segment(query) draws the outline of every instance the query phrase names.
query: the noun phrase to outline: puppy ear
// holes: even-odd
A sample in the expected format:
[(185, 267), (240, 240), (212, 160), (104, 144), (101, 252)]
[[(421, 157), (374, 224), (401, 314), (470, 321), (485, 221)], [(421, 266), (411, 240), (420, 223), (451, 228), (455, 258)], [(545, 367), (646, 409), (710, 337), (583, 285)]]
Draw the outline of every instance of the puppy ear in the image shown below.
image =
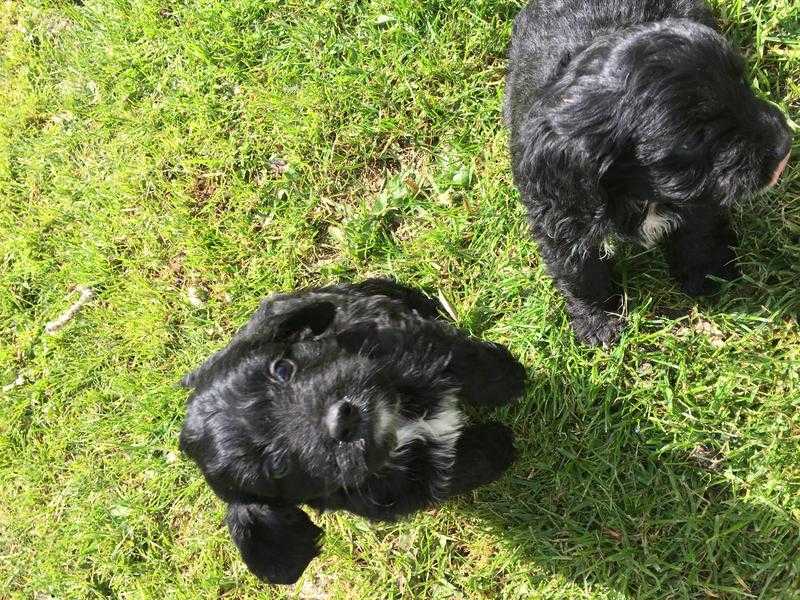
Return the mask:
[[(594, 74), (578, 75), (575, 68), (568, 68), (545, 88), (534, 116), (520, 125), (518, 136), (511, 142), (519, 147), (526, 167), (535, 171), (548, 170), (547, 179), (565, 182), (572, 187), (577, 183), (595, 185), (614, 163), (626, 141), (629, 133), (620, 117), (622, 92), (604, 78)], [(576, 171), (582, 181), (576, 181)]]
[(292, 584), (296, 582), (311, 560), (320, 554), (319, 542), (323, 532), (319, 527), (315, 526), (306, 514), (296, 507), (272, 508), (263, 504), (248, 504), (230, 503), (226, 518), (230, 534), (249, 570), (257, 577), (270, 583), (283, 584)]
[(191, 372), (186, 374), (180, 381), (180, 386), (187, 388), (191, 388), (195, 387), (199, 378), (198, 374), (202, 368), (202, 365), (201, 367)]
[(245, 326), (234, 337), (234, 342), (255, 337), (267, 342), (292, 342), (323, 334), (329, 329), (335, 319), (336, 307), (332, 302), (320, 298), (314, 294), (307, 295), (274, 295), (264, 300)]
[[(542, 198), (546, 201), (529, 208), (530, 223), (539, 234), (555, 239), (574, 238), (576, 255), (583, 255), (602, 241), (604, 232), (592, 215), (583, 210), (586, 197), (605, 196), (604, 178), (615, 166), (629, 144), (630, 131), (626, 126), (621, 104), (624, 91), (613, 78), (602, 74), (601, 66), (605, 55), (602, 48), (592, 47), (565, 59), (567, 63), (536, 99), (537, 106), (513, 123), (511, 140), (515, 181), (524, 197)], [(554, 203), (564, 206), (561, 211), (546, 210)], [(574, 203), (573, 211), (564, 204)]]
[(330, 326), (334, 320), (336, 308), (333, 303), (326, 301), (319, 301), (303, 305), (291, 311), (276, 316), (275, 341), (288, 341), (309, 336), (317, 336), (325, 332)]
[(180, 381), (180, 385), (185, 388), (196, 388), (202, 379), (220, 359), (227, 355), (231, 347), (230, 345), (212, 354), (209, 358), (208, 358), (197, 368), (193, 371), (185, 375)]
[(375, 295), (381, 295), (400, 301), (423, 318), (432, 319), (443, 319), (445, 312), (438, 300), (429, 297), (420, 291), (390, 279), (382, 278), (371, 278), (350, 286), (356, 293), (368, 296)]

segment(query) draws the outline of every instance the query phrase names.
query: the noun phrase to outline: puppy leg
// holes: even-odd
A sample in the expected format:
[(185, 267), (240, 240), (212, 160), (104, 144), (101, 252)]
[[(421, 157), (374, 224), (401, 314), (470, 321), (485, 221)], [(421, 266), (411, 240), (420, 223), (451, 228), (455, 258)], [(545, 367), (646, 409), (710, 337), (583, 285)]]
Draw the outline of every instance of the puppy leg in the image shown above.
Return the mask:
[(624, 322), (618, 315), (621, 310), (621, 297), (613, 289), (609, 262), (601, 260), (599, 249), (593, 248), (586, 254), (569, 261), (564, 244), (556, 244), (546, 236), (537, 236), (541, 254), (558, 288), (564, 295), (573, 330), (578, 340), (591, 345), (611, 345), (617, 341)]
[(455, 460), (449, 486), (450, 495), (462, 494), (497, 480), (514, 461), (516, 454), (512, 430), (499, 423), (474, 424), (463, 430), (457, 442)]
[(519, 398), (523, 394), (526, 374), (524, 368), (505, 347), (472, 339), (460, 338), (450, 348), (451, 360), (447, 370), (460, 384), (460, 398), (467, 403), (497, 406), (508, 404)]
[(666, 247), (666, 253), (671, 272), (681, 285), (684, 292), (692, 296), (711, 295), (719, 290), (719, 283), (708, 278), (708, 275), (729, 280), (737, 278), (740, 273), (735, 261), (736, 257), (732, 248), (736, 243), (736, 237), (731, 228), (728, 213), (721, 210), (695, 211), (685, 218), (681, 226), (668, 237)]
[(320, 553), (319, 540), (323, 531), (311, 522), (308, 516), (296, 507), (272, 508), (266, 505), (230, 503), (226, 518), (230, 534), (249, 570), (257, 577), (272, 583), (289, 584), (296, 582), (311, 560)]

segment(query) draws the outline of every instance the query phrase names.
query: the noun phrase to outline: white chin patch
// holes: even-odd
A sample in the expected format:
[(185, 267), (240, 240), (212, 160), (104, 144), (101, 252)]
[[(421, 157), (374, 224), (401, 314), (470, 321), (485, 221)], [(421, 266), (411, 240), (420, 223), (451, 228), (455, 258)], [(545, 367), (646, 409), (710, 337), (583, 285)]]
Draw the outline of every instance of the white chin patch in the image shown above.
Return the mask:
[(666, 235), (675, 229), (679, 222), (675, 215), (667, 215), (659, 212), (657, 203), (650, 203), (648, 206), (648, 212), (645, 219), (640, 226), (639, 235), (641, 241), (644, 246), (649, 247), (653, 246)]
[(397, 458), (414, 440), (420, 440), (427, 444), (432, 442), (430, 458), (433, 466), (438, 472), (438, 477), (434, 477), (430, 483), (430, 493), (435, 500), (447, 497), (450, 478), (455, 459), (456, 443), (466, 422), (465, 416), (458, 407), (458, 397), (452, 392), (442, 397), (436, 411), (432, 415), (428, 414), (416, 419), (398, 419), (397, 434), (397, 445), (393, 452)]
[(397, 447), (399, 449), (417, 439), (427, 442), (436, 442), (446, 447), (453, 446), (460, 432), (466, 421), (465, 417), (458, 407), (458, 397), (454, 394), (447, 394), (442, 398), (437, 412), (433, 415), (428, 415), (412, 420), (404, 420), (398, 428), (397, 433), (398, 440)]

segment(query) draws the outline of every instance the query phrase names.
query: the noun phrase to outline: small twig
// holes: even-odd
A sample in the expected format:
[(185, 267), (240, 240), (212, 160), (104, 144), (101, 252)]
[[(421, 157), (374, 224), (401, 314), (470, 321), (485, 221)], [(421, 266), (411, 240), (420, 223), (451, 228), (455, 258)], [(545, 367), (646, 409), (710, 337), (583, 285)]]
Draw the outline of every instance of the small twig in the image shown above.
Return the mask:
[(45, 333), (50, 334), (56, 332), (69, 322), (82, 307), (86, 304), (94, 297), (94, 293), (91, 288), (84, 286), (79, 286), (77, 289), (81, 294), (78, 300), (73, 304), (57, 318), (49, 322), (45, 326)]
[(21, 373), (17, 375), (16, 380), (2, 387), (2, 392), (7, 393), (15, 388), (20, 386), (24, 384), (25, 380), (24, 375)]
[(190, 286), (187, 290), (187, 295), (188, 301), (193, 307), (197, 308), (201, 308), (205, 305), (205, 301), (203, 297), (203, 293), (198, 287), (194, 286)]
[(457, 321), (457, 317), (455, 312), (453, 308), (440, 288), (437, 292), (437, 298), (440, 302), (442, 306), (453, 321)]

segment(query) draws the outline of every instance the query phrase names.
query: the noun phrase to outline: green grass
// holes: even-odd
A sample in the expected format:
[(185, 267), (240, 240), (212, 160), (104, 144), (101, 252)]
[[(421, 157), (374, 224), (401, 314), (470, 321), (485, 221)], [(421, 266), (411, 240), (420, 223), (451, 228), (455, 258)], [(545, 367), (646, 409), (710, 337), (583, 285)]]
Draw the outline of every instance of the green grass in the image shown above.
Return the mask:
[[(713, 302), (696, 304), (667, 280), (660, 251), (623, 250), (618, 274), (629, 293), (631, 325), (620, 345), (610, 351), (581, 348), (572, 340), (562, 303), (538, 262), (511, 179), (500, 113), (506, 48), (517, 3), (498, 0), (353, 1), (259, 0), (93, 0), (46, 3), (6, 0), (0, 8), (0, 382), (23, 381), (0, 395), (0, 598), (254, 598), (258, 597), (559, 599), (800, 598), (800, 168), (793, 163), (775, 192), (742, 203), (735, 211), (744, 276)], [(270, 291), (385, 273), (448, 297), (463, 328), (509, 345), (529, 368), (531, 386), (524, 402), (497, 414), (517, 432), (521, 458), (505, 478), (475, 494), (397, 524), (371, 525), (346, 513), (315, 517), (326, 529), (324, 552), (295, 588), (270, 588), (247, 574), (222, 526), (223, 507), (176, 448), (186, 394), (175, 386), (181, 375), (222, 344)], [(792, 0), (724, 1), (718, 7), (725, 32), (745, 51), (760, 93), (800, 121), (800, 6)], [(44, 325), (77, 299), (76, 285), (92, 285), (97, 297), (58, 333), (43, 336)], [(205, 300), (201, 307), (187, 301), (192, 286)]]

